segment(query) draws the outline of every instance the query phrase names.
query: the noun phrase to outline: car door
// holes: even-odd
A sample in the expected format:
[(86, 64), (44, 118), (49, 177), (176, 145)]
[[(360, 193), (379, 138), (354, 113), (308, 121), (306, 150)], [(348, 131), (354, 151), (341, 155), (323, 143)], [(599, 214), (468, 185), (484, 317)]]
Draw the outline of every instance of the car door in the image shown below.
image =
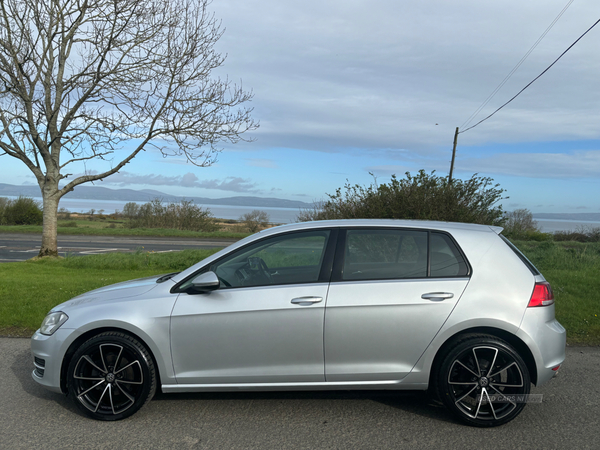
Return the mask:
[(348, 229), (341, 238), (328, 297), (325, 319), (325, 356), (327, 381), (362, 381), (399, 380), (408, 374), (448, 317), (462, 294), (469, 280), (469, 267), (455, 243), (447, 234), (431, 233), (426, 230), (380, 229)]
[(237, 250), (200, 271), (213, 271), (219, 278), (221, 285), (217, 290), (203, 294), (181, 293), (172, 312), (171, 337), (174, 369), (178, 383), (192, 384), (324, 382), (323, 332), (324, 312), (335, 242), (329, 229), (289, 233), (264, 239)]

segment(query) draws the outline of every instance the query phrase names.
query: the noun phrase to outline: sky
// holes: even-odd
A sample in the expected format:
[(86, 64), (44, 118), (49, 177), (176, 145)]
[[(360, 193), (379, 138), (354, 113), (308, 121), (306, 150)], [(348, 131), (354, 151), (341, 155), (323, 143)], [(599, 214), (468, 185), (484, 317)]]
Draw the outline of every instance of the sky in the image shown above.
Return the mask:
[[(165, 158), (151, 150), (140, 155), (122, 171), (95, 185), (111, 188), (153, 189), (176, 195), (216, 198), (245, 195), (282, 198), (309, 202), (321, 200), (346, 183), (367, 185), (388, 182), (392, 174), (416, 173), (420, 169), (446, 176), (449, 169), (455, 128), (467, 129), (466, 121), (492, 93), (561, 12), (570, 0), (542, 0), (489, 2), (478, 0), (424, 0), (420, 2), (392, 0), (302, 0), (214, 0), (210, 6), (226, 31), (215, 48), (228, 56), (214, 76), (228, 77), (253, 91), (253, 115), (261, 127), (245, 136), (254, 141), (223, 145), (216, 164), (201, 169), (176, 158)], [(487, 121), (459, 135), (454, 176), (468, 180), (474, 173), (494, 179), (505, 191), (504, 210), (527, 208), (534, 212), (600, 212), (600, 28), (599, 24), (524, 93)], [(534, 50), (470, 125), (492, 113), (550, 65), (563, 51), (600, 18), (600, 3), (596, 0), (575, 0)], [(0, 160), (3, 174), (0, 181), (11, 184), (35, 184), (35, 180), (23, 164), (4, 155)]]

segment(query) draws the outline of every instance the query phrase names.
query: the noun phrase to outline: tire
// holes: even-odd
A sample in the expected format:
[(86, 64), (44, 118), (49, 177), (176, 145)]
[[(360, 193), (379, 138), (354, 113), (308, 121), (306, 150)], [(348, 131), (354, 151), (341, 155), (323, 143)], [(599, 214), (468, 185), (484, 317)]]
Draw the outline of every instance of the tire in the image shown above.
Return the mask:
[(456, 417), (470, 425), (481, 427), (492, 427), (504, 424), (515, 418), (523, 409), (530, 390), (530, 377), (526, 364), (517, 352), (507, 342), (490, 335), (475, 335), (471, 334), (459, 338), (443, 359), (436, 377), (435, 387), (438, 396), (445, 405)]
[(97, 420), (111, 421), (120, 420), (130, 416), (151, 400), (155, 393), (157, 384), (154, 363), (147, 349), (133, 337), (119, 332), (106, 332), (95, 336), (83, 343), (75, 352), (70, 362), (67, 375), (68, 395), (79, 409), (87, 416)]

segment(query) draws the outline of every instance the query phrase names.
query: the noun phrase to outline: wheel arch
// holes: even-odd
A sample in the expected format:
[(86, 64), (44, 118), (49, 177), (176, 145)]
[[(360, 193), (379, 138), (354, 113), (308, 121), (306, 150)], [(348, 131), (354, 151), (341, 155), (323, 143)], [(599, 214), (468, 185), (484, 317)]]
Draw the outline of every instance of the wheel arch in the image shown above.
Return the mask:
[(62, 392), (66, 394), (67, 392), (67, 371), (71, 360), (76, 351), (83, 343), (97, 335), (106, 332), (117, 332), (129, 335), (134, 338), (144, 346), (152, 359), (155, 368), (157, 383), (157, 391), (161, 392), (161, 383), (160, 366), (158, 363), (151, 346), (147, 344), (147, 342), (137, 334), (129, 330), (117, 327), (105, 326), (107, 327), (94, 328), (83, 333), (74, 340), (66, 351), (61, 364), (60, 375), (60, 387)]
[(433, 381), (445, 356), (453, 345), (463, 336), (469, 334), (485, 334), (497, 337), (505, 341), (513, 347), (517, 351), (524, 361), (526, 365), (530, 375), (531, 382), (536, 385), (538, 376), (536, 363), (533, 354), (525, 342), (515, 335), (507, 331), (498, 328), (490, 327), (475, 327), (462, 330), (449, 337), (439, 348), (433, 360), (429, 376), (429, 387), (434, 385)]

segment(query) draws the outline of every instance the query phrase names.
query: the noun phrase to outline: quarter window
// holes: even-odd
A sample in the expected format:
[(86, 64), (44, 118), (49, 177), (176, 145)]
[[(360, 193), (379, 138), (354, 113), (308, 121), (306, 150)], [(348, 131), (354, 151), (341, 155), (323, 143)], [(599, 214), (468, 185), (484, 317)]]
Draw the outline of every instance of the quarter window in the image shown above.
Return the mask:
[(464, 259), (456, 246), (450, 237), (446, 234), (432, 232), (430, 240), (430, 277), (466, 276), (468, 273), (468, 267)]

